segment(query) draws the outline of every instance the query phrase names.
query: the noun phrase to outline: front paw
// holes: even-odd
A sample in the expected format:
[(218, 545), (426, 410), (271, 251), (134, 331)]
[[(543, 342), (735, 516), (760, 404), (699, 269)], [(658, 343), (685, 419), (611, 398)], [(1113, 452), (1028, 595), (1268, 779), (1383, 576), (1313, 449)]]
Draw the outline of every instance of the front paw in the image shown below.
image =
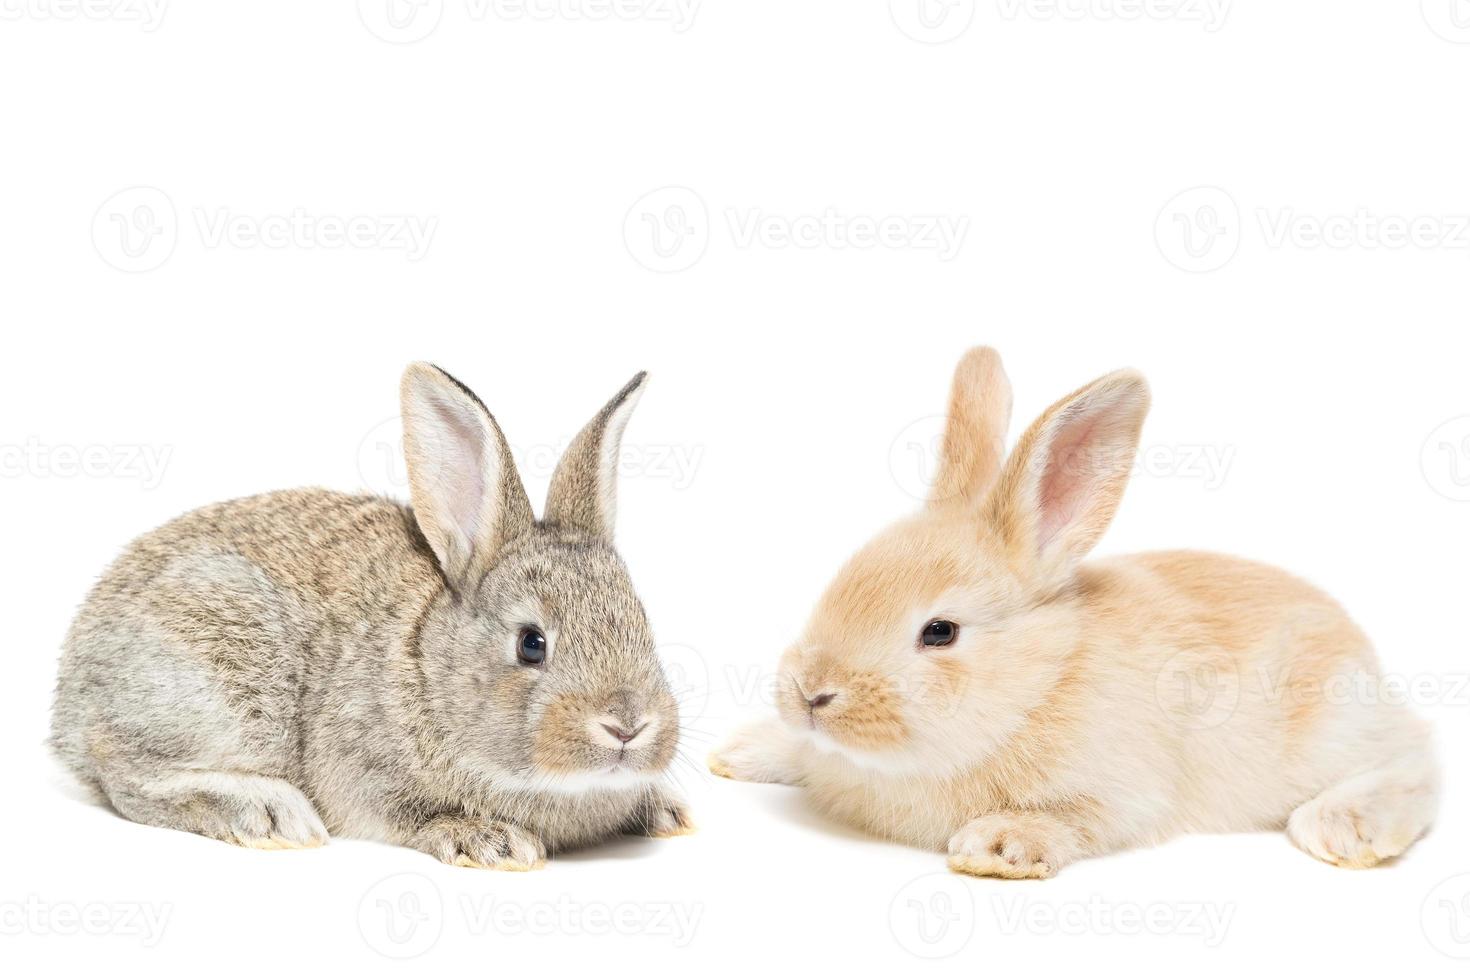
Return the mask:
[(948, 842), (948, 865), (951, 870), (970, 875), (1018, 879), (1051, 877), (1076, 854), (1077, 833), (1055, 818), (1041, 812), (1003, 812), (978, 818), (963, 826)]
[(695, 829), (688, 807), (682, 800), (672, 797), (659, 797), (648, 804), (635, 822), (632, 832), (637, 834), (654, 838), (666, 838), (691, 834)]
[(713, 774), (732, 780), (796, 785), (799, 781), (796, 760), (798, 751), (797, 738), (778, 718), (768, 718), (737, 729), (708, 756), (708, 767)]
[(412, 846), (437, 858), (444, 863), (465, 867), (512, 871), (532, 870), (544, 866), (546, 853), (544, 845), (534, 834), (514, 824), (456, 815), (447, 815), (433, 819), (420, 828), (410, 841)]

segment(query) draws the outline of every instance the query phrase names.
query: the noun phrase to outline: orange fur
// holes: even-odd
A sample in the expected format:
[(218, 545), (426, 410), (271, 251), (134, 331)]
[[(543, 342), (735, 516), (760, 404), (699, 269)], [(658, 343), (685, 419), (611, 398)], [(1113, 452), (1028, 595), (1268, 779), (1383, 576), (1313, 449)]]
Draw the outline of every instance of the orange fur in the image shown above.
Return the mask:
[[(1421, 833), (1433, 815), (1437, 776), (1425, 728), (1401, 707), (1329, 697), (1335, 683), (1375, 665), (1367, 640), (1334, 601), (1285, 572), (1235, 558), (1181, 551), (1081, 563), (1113, 518), (1134, 462), (1150, 395), (1141, 376), (1125, 371), (1105, 376), (1052, 405), (1024, 434), (1002, 465), (997, 448), (1009, 419), (1010, 391), (993, 350), (967, 354), (957, 370), (936, 490), (927, 508), (883, 531), (848, 560), (819, 601), (800, 639), (782, 658), (777, 706), (782, 723), (762, 722), (736, 732), (711, 758), (716, 772), (738, 778), (800, 783), (821, 810), (872, 832), (929, 848), (947, 848), (955, 870), (1008, 877), (1046, 876), (1076, 857), (1159, 841), (1179, 832), (1289, 828), (1296, 843), (1322, 859), (1356, 867), (1399, 852)], [(919, 642), (925, 624), (937, 618), (958, 624), (953, 646), (932, 649)]]

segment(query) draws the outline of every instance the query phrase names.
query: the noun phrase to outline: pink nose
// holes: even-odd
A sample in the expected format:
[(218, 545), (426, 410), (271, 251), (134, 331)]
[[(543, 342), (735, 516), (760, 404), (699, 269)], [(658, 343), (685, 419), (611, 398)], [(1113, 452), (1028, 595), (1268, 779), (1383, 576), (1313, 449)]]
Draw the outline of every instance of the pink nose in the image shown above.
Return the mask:
[(632, 741), (647, 727), (646, 723), (630, 731), (619, 726), (604, 724), (602, 726), (604, 730), (624, 744)]

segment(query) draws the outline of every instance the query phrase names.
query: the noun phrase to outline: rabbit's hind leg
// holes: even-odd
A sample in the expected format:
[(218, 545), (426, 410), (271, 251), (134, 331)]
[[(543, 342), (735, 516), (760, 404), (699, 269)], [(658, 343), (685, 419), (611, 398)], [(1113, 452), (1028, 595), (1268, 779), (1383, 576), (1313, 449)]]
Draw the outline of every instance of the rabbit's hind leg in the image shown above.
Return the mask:
[(139, 823), (191, 832), (241, 846), (268, 849), (307, 848), (325, 845), (330, 836), (311, 802), (297, 788), (282, 779), (253, 773), (202, 769), (177, 769), (159, 772), (140, 779), (104, 775), (101, 781), (106, 795), (120, 815)]
[(1405, 757), (1389, 765), (1353, 776), (1293, 810), (1287, 823), (1288, 836), (1299, 848), (1325, 862), (1347, 868), (1366, 868), (1401, 854), (1428, 829), (1437, 809), (1437, 778), (1433, 759), (1427, 755), (1419, 757)]

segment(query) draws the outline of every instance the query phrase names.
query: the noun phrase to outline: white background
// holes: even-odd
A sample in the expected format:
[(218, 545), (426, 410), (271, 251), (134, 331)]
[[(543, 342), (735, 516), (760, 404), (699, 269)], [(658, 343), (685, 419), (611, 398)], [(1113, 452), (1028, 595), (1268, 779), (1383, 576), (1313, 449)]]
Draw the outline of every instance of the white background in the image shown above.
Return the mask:
[[(1470, 954), (1470, 868), (1463, 746), (1470, 727), (1465, 605), (1470, 537), (1470, 333), (1467, 328), (1470, 5), (1461, 0), (1272, 3), (968, 0), (826, 2), (597, 0), (484, 3), (352, 4), (0, 0), (0, 235), (6, 368), (0, 392), (7, 665), (0, 703), (7, 785), (0, 817), (0, 955), (16, 975), (422, 975), (751, 975), (756, 969), (887, 976), (916, 967), (987, 977), (1092, 970), (1111, 959), (1143, 975), (1238, 976), (1246, 970), (1452, 975)], [(692, 707), (680, 775), (703, 829), (689, 839), (620, 842), (520, 876), (447, 868), (409, 850), (342, 839), (317, 852), (262, 853), (133, 825), (81, 800), (42, 750), (59, 641), (88, 584), (129, 538), (187, 509), (225, 497), (304, 484), (403, 492), (393, 449), (397, 373), (413, 358), (436, 359), (478, 390), (521, 451), (533, 500), (543, 497), (551, 454), (638, 368), (654, 379), (629, 430), (619, 541)], [(1438, 829), (1391, 868), (1348, 873), (1313, 862), (1276, 834), (1195, 839), (1074, 865), (1048, 883), (1007, 883), (945, 876), (942, 856), (861, 838), (809, 814), (793, 790), (719, 782), (702, 773), (711, 738), (763, 707), (759, 684), (831, 572), (874, 528), (914, 507), (954, 360), (976, 342), (1001, 348), (1017, 390), (1017, 428), (1075, 385), (1123, 364), (1143, 368), (1156, 389), (1145, 460), (1102, 552), (1184, 546), (1229, 550), (1285, 565), (1338, 595), (1375, 638), (1390, 674), (1418, 682), (1445, 749), (1448, 789)]]

